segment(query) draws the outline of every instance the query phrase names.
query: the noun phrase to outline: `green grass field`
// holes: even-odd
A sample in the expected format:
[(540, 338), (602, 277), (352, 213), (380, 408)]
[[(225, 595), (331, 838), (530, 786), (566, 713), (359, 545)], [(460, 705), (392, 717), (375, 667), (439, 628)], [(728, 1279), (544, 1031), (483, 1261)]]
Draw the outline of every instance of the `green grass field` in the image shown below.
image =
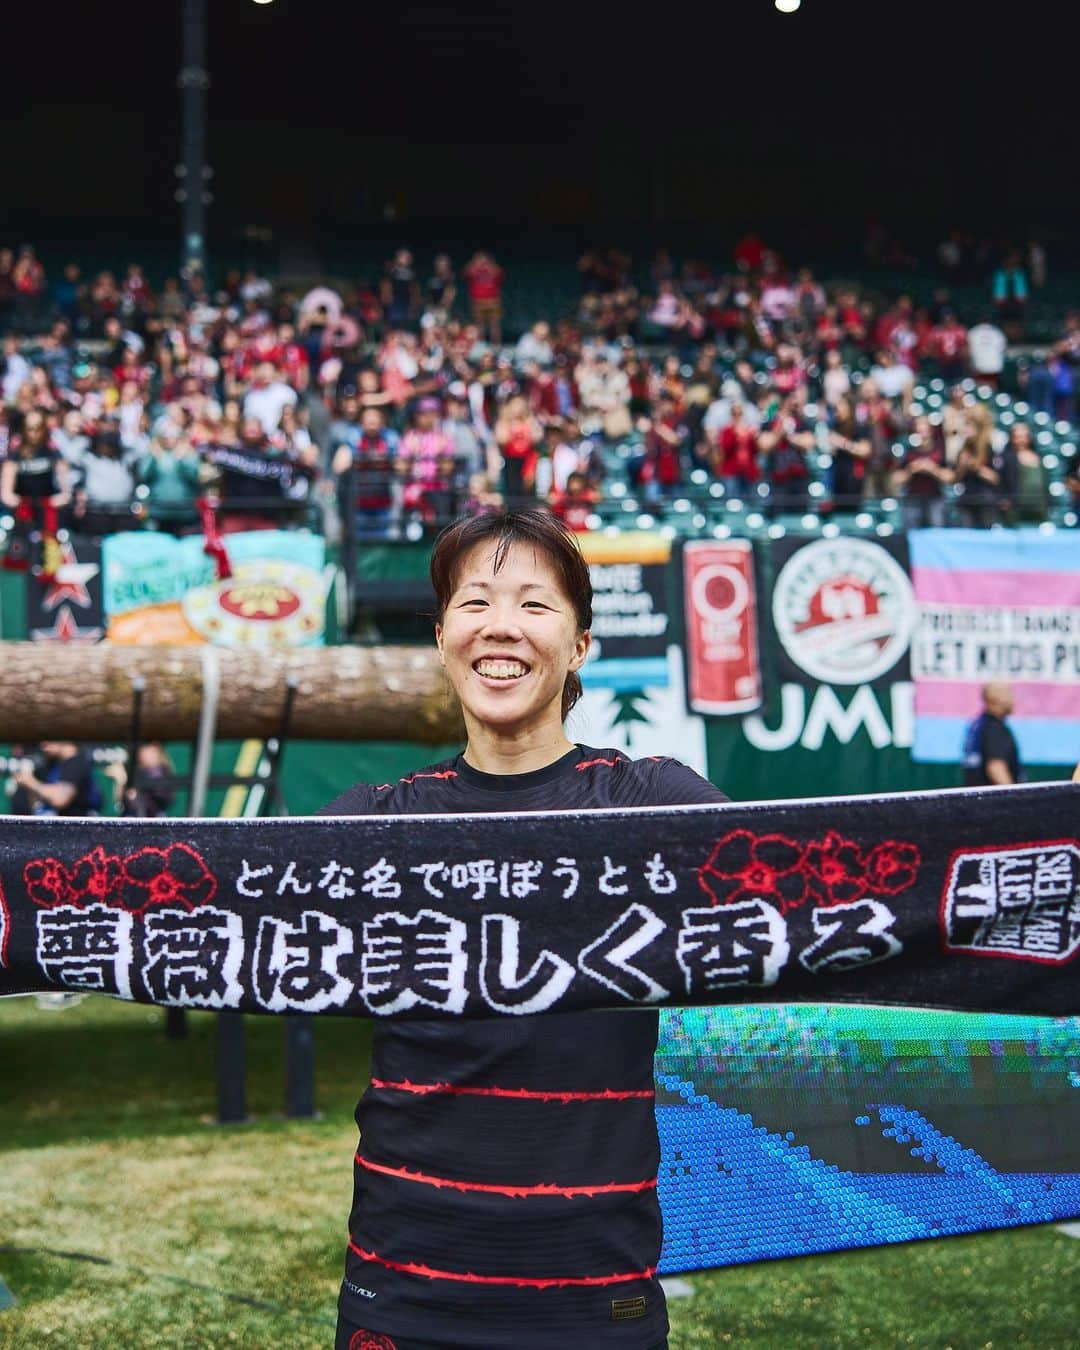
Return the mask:
[[(90, 996), (77, 1006), (46, 1012), (33, 998), (0, 1000), (0, 1277), (15, 1302), (10, 1307), (0, 1287), (0, 1346), (7, 1350), (76, 1345), (82, 1350), (139, 1350), (156, 1347), (331, 1347), (356, 1139), (352, 1111), (368, 1072), (369, 1026), (349, 1019), (321, 1019), (317, 1028), (317, 1098), (321, 1119), (291, 1122), (282, 1118), (282, 1022), (271, 1018), (247, 1018), (249, 1124), (224, 1128), (214, 1125), (214, 1016), (189, 1014), (189, 1037), (169, 1042), (162, 1012)], [(1049, 1226), (725, 1269), (683, 1277), (693, 1293), (671, 1301), (672, 1350), (725, 1346), (796, 1348), (953, 1347), (957, 1350), (1022, 1346), (1059, 1350), (1080, 1347), (1080, 1242)]]

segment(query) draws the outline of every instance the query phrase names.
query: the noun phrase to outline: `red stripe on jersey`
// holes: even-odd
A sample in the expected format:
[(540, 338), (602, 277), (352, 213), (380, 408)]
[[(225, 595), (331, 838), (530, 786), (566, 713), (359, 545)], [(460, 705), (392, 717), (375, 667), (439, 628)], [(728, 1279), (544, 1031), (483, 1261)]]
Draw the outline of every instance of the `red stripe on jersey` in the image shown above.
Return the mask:
[[(410, 784), (419, 779), (435, 779), (446, 780), (458, 777), (457, 771), (450, 770), (428, 773), (417, 773), (397, 780), (402, 784)], [(388, 783), (377, 785), (376, 790), (383, 790), (391, 788), (396, 784)]]
[(618, 1091), (607, 1089), (593, 1092), (545, 1091), (517, 1088), (460, 1086), (449, 1083), (416, 1084), (409, 1081), (395, 1081), (370, 1078), (370, 1085), (377, 1089), (401, 1091), (419, 1095), (429, 1094), (487, 1096), (502, 1098), (565, 1103), (589, 1101), (618, 1101), (636, 1099), (655, 1099), (655, 1092), (651, 1089)]
[(435, 1187), (502, 1195), (513, 1198), (525, 1198), (530, 1196), (589, 1197), (606, 1194), (625, 1193), (636, 1193), (657, 1188), (657, 1178), (631, 1183), (607, 1183), (595, 1185), (565, 1186), (549, 1183), (515, 1186), (453, 1180), (403, 1168), (395, 1168), (380, 1164), (364, 1157), (357, 1151), (354, 1162), (365, 1169), (404, 1180)]
[(648, 1267), (641, 1271), (599, 1276), (552, 1278), (531, 1278), (507, 1276), (480, 1275), (470, 1272), (456, 1272), (437, 1269), (419, 1263), (394, 1261), (360, 1247), (350, 1238), (349, 1247), (360, 1259), (380, 1264), (389, 1269), (407, 1274), (458, 1282), (540, 1289), (563, 1287), (596, 1287), (651, 1279), (655, 1273), (656, 1267)]
[(613, 759), (608, 759), (601, 757), (595, 759), (583, 761), (579, 763), (575, 766), (576, 771), (580, 772), (590, 767), (597, 765), (604, 765), (609, 767), (613, 767), (620, 762), (624, 762), (620, 756)]

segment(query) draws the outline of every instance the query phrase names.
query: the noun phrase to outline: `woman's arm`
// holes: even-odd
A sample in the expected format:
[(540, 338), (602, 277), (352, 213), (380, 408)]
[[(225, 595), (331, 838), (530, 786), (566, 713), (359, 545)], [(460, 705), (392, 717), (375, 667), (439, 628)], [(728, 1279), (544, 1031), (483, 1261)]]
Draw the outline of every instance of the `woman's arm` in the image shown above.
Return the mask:
[(6, 507), (13, 510), (19, 506), (20, 498), (14, 491), (17, 473), (17, 463), (13, 460), (9, 459), (0, 464), (0, 503)]

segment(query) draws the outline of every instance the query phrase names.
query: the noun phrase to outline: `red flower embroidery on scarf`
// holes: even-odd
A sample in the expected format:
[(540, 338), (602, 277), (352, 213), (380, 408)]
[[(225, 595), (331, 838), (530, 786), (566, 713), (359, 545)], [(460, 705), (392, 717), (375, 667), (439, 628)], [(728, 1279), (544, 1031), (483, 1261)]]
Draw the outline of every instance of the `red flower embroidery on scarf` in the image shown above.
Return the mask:
[(778, 905), (783, 912), (800, 904), (806, 899), (806, 880), (800, 868), (804, 851), (794, 841), (778, 834), (758, 836), (742, 829), (731, 832), (718, 841), (705, 864), (698, 871), (699, 883), (716, 904), (732, 904), (759, 899)]

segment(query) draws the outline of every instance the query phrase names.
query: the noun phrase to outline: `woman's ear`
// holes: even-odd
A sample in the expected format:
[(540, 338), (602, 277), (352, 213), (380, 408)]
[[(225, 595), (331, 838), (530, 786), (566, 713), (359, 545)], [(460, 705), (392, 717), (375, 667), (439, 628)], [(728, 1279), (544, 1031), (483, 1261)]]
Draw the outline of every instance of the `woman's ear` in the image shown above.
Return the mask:
[(584, 664), (591, 646), (591, 631), (586, 630), (577, 637), (574, 654), (569, 665), (569, 671), (576, 672)]
[(443, 641), (443, 630), (441, 624), (436, 623), (435, 628), (435, 637), (440, 658), (440, 663), (445, 665), (445, 661)]

